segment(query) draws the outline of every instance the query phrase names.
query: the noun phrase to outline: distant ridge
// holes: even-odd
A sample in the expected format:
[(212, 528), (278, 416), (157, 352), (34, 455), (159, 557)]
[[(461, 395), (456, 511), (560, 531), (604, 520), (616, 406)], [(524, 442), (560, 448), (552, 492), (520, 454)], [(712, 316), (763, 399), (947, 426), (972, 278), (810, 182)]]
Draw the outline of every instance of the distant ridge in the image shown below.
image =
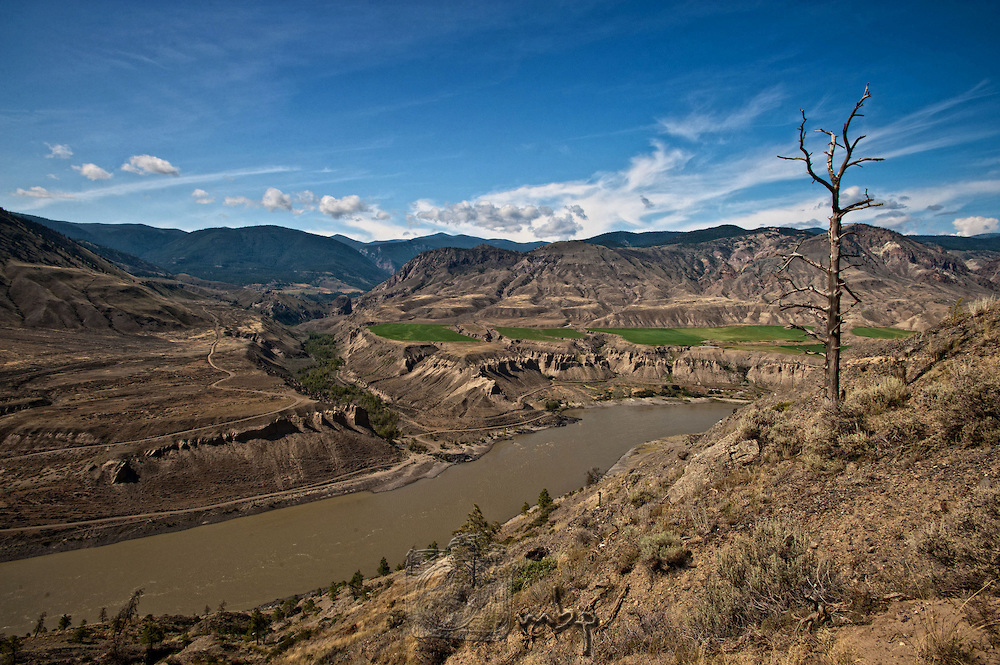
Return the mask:
[[(758, 232), (762, 229), (746, 230), (736, 225), (722, 225), (715, 227), (684, 232), (668, 231), (654, 231), (638, 233), (623, 231), (616, 231), (603, 234), (584, 240), (585, 243), (615, 248), (620, 247), (624, 248), (631, 247), (638, 248), (682, 244), (695, 244), (729, 238), (741, 237)], [(794, 236), (813, 236), (812, 230), (799, 230), (774, 226), (773, 230), (783, 235)]]
[(941, 235), (921, 235), (907, 236), (912, 239), (925, 244), (934, 244), (946, 249), (962, 251), (993, 251), (1000, 252), (1000, 234), (984, 234), (970, 237)]
[(162, 229), (140, 224), (79, 223), (51, 220), (30, 215), (19, 215), (79, 241), (92, 244), (96, 252), (132, 271), (153, 275), (159, 269), (173, 274), (184, 273), (203, 279), (243, 285), (276, 282), (318, 284), (348, 292), (366, 291), (390, 276), (408, 261), (425, 251), (449, 247), (471, 248), (484, 244), (524, 253), (547, 243), (541, 242), (522, 243), (503, 239), (486, 239), (470, 236), (439, 233), (419, 238), (365, 243), (340, 235), (328, 237), (279, 226), (253, 226), (238, 228), (216, 228), (187, 232), (177, 229)]
[(354, 248), (335, 239), (277, 226), (257, 226), (238, 228), (212, 228), (189, 233), (178, 229), (161, 229), (139, 224), (85, 224), (50, 220), (31, 216), (23, 216), (75, 239), (133, 255), (172, 274), (186, 273), (202, 279), (242, 285), (277, 282), (296, 283), (324, 283), (332, 289), (347, 292), (366, 291), (389, 276), (389, 272), (380, 268)]
[(202, 321), (200, 315), (190, 310), (182, 300), (159, 293), (109, 261), (73, 240), (50, 228), (0, 209), (0, 324), (32, 328), (109, 330), (125, 333), (182, 328)]
[(469, 249), (482, 245), (487, 245), (501, 249), (522, 252), (527, 252), (547, 244), (541, 241), (524, 243), (501, 239), (486, 239), (465, 235), (449, 235), (442, 232), (431, 235), (405, 240), (376, 241), (365, 244), (339, 235), (334, 237), (350, 245), (373, 260), (380, 267), (395, 273), (407, 262), (423, 252), (436, 249), (449, 248)]
[[(793, 248), (819, 263), (828, 252), (824, 237), (807, 230), (764, 228), (749, 231), (730, 226), (668, 236), (647, 236), (636, 241), (668, 239), (666, 243), (644, 247), (614, 247), (583, 241), (553, 243), (524, 254), (486, 248), (434, 250), (411, 260), (391, 278), (357, 300), (354, 314), (367, 321), (491, 322), (496, 325), (618, 327), (671, 327), (761, 324), (813, 323), (798, 312), (781, 310), (775, 303), (787, 286), (776, 273)], [(938, 246), (923, 244), (884, 228), (855, 224), (844, 250), (853, 258), (844, 275), (863, 303), (851, 313), (854, 324), (924, 328), (944, 316), (959, 298), (975, 298), (995, 293), (998, 272), (991, 263), (969, 262)], [(802, 262), (794, 262), (786, 274), (800, 284), (819, 283), (820, 276)]]

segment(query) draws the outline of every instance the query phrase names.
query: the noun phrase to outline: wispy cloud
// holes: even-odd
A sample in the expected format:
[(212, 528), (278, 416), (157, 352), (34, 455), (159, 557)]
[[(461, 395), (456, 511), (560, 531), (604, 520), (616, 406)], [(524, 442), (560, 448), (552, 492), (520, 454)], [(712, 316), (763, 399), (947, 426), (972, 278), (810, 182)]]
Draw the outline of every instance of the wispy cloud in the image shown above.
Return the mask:
[(933, 150), (977, 141), (997, 135), (1000, 131), (991, 123), (984, 127), (977, 127), (968, 123), (983, 116), (981, 105), (975, 103), (988, 100), (995, 102), (996, 92), (988, 81), (982, 81), (972, 88), (958, 95), (927, 105), (888, 124), (865, 132), (867, 149), (881, 157), (888, 158), (916, 154)]
[(706, 134), (730, 133), (748, 127), (760, 116), (778, 107), (785, 96), (776, 87), (759, 93), (744, 106), (727, 112), (697, 110), (682, 118), (663, 118), (659, 120), (659, 126), (662, 132), (692, 141), (696, 141)]
[(64, 144), (52, 144), (46, 143), (45, 145), (48, 147), (50, 151), (46, 158), (54, 158), (67, 159), (73, 156), (73, 152), (69, 146)]
[(41, 186), (33, 186), (26, 190), (22, 188), (17, 188), (13, 195), (38, 199), (69, 199), (76, 198), (73, 194), (52, 192)]

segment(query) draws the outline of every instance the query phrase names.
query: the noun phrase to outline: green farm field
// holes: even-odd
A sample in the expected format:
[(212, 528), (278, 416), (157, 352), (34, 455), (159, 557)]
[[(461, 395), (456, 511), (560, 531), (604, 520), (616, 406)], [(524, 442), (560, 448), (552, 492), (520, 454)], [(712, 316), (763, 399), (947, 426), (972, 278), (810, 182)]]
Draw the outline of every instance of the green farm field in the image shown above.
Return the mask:
[(917, 333), (913, 331), (889, 327), (856, 327), (851, 330), (851, 333), (857, 336), (879, 339), (897, 339), (909, 337)]
[(547, 341), (553, 339), (581, 339), (586, 337), (585, 333), (575, 330), (567, 328), (530, 328), (508, 327), (497, 327), (496, 329), (500, 334), (513, 339), (531, 340), (540, 341)]
[(444, 342), (474, 342), (478, 340), (461, 334), (441, 324), (386, 323), (369, 326), (369, 330), (378, 336), (388, 339), (399, 341)]
[(619, 335), (629, 342), (647, 345), (699, 345), (707, 341), (720, 342), (804, 342), (808, 337), (803, 331), (777, 326), (763, 326), (745, 325), (707, 328), (594, 328), (593, 331)]

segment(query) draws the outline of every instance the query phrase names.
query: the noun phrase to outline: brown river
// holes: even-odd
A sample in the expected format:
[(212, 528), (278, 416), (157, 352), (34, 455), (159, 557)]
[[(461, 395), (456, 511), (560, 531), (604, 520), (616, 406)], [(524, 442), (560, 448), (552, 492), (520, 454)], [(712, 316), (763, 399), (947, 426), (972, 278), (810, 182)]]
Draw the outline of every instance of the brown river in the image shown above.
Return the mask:
[(672, 405), (616, 404), (567, 413), (582, 418), (578, 422), (497, 442), (491, 451), (475, 462), (450, 467), (437, 477), (421, 480), (390, 492), (352, 494), (167, 534), (0, 564), (0, 633), (27, 632), (42, 612), (48, 612), (50, 628), (63, 613), (71, 615), (74, 625), (84, 618), (94, 623), (103, 606), (112, 616), (136, 588), (144, 588), (140, 614), (197, 614), (224, 601), (229, 610), (245, 609), (286, 596), (328, 586), (332, 581), (349, 579), (357, 569), (371, 577), (383, 556), (395, 567), (412, 547), (422, 548), (435, 541), (443, 546), (476, 503), (488, 519), (503, 521), (517, 514), (525, 501), (534, 504), (542, 487), (555, 497), (583, 486), (588, 468), (609, 469), (624, 453), (639, 444), (659, 437), (704, 431), (736, 408), (728, 402)]

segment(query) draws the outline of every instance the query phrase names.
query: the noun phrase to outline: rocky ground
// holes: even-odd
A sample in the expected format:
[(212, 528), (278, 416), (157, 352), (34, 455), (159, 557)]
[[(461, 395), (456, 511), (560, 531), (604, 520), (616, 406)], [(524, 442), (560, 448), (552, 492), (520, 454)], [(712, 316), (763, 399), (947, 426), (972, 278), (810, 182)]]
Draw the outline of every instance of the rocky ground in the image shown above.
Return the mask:
[[(466, 529), (493, 541), (493, 549), (457, 548), (444, 557), (422, 552), (408, 569), (301, 594), (247, 614), (209, 610), (202, 617), (137, 617), (113, 639), (112, 623), (54, 630), (16, 642), (19, 662), (162, 662), (391, 663), (987, 663), (1000, 661), (1000, 599), (997, 587), (1000, 538), (1000, 308), (957, 316), (916, 339), (873, 345), (845, 368), (846, 399), (839, 415), (829, 412), (817, 395), (778, 395), (756, 401), (701, 436), (671, 438), (642, 445), (599, 480), (548, 505), (543, 496), (528, 512), (499, 527), (471, 514)], [(471, 626), (490, 627), (494, 641), (456, 639)], [(483, 561), (472, 584), (468, 563)]]

